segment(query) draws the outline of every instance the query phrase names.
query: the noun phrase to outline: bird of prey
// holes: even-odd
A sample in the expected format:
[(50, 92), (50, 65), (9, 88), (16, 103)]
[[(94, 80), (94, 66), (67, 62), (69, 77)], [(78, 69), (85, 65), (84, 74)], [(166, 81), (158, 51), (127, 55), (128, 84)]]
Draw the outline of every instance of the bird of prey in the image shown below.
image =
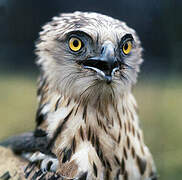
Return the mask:
[[(131, 89), (136, 82), (138, 73), (142, 62), (142, 48), (139, 38), (134, 30), (127, 26), (125, 22), (98, 13), (90, 12), (75, 12), (69, 13), (61, 14), (45, 25), (40, 33), (40, 37), (36, 45), (37, 64), (40, 69), (40, 76), (37, 94), (39, 104), (36, 117), (36, 129), (34, 135), (34, 153), (29, 153), (25, 156), (30, 160), (31, 164), (27, 169), (29, 169), (33, 163), (39, 162), (40, 171), (44, 174), (48, 171), (56, 172), (61, 179), (110, 180), (157, 180), (156, 169), (150, 152), (144, 142), (142, 132), (137, 114), (137, 107), (135, 99), (132, 94)], [(34, 179), (38, 179), (41, 173), (34, 174)], [(41, 144), (41, 138), (45, 140)]]

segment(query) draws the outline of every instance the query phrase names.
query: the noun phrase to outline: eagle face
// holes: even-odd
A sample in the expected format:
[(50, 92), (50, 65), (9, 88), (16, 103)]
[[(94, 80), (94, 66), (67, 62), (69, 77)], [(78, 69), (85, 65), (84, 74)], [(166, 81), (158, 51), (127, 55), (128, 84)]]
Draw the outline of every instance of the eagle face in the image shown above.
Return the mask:
[(53, 89), (57, 89), (60, 93), (67, 96), (78, 97), (84, 94), (85, 96), (93, 98), (101, 95), (102, 93), (106, 98), (109, 94), (111, 95), (124, 92), (131, 88), (132, 85), (136, 82), (137, 74), (139, 71), (139, 67), (142, 61), (141, 55), (142, 49), (140, 45), (140, 42), (134, 30), (130, 28), (123, 22), (101, 14), (95, 13), (88, 13), (77, 12), (70, 14), (62, 14), (58, 17), (54, 17), (52, 21), (44, 26), (43, 30), (40, 34), (40, 41), (36, 44), (37, 50), (36, 52), (39, 57), (38, 63), (51, 84)]

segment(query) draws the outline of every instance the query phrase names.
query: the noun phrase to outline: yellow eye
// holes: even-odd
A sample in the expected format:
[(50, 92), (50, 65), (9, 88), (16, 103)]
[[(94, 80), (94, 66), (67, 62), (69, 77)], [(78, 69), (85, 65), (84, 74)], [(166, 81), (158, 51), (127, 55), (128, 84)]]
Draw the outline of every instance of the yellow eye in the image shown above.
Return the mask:
[(75, 37), (72, 37), (69, 41), (69, 46), (71, 50), (76, 52), (77, 51), (78, 51), (82, 48), (83, 44), (81, 40)]
[(125, 55), (129, 54), (132, 48), (132, 44), (131, 41), (127, 41), (122, 47), (122, 50)]

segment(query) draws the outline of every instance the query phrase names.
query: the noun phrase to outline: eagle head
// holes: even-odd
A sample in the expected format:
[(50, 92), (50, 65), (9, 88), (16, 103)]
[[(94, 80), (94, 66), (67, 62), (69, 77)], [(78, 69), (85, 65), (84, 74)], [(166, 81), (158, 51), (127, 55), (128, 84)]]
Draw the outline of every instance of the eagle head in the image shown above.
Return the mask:
[(84, 99), (98, 99), (98, 97), (104, 98), (109, 100), (108, 97), (116, 97), (117, 94), (121, 94), (130, 90), (132, 85), (135, 84), (139, 70), (139, 67), (143, 60), (141, 54), (142, 50), (139, 39), (134, 30), (130, 28), (123, 22), (101, 14), (95, 13), (74, 12), (74, 13), (61, 14), (61, 15), (52, 19), (52, 21), (43, 26), (43, 30), (40, 34), (40, 38), (36, 45), (36, 54), (38, 55), (38, 59), (37, 63), (40, 67), (43, 75), (49, 82), (50, 89), (55, 90), (64, 95), (76, 98), (84, 97)]

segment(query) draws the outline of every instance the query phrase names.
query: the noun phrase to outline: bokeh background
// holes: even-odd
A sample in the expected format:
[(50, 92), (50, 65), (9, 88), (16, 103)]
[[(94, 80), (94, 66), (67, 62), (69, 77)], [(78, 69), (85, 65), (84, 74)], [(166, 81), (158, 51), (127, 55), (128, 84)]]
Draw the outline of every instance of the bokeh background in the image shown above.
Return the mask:
[(34, 129), (34, 118), (37, 106), (36, 101), (36, 79), (38, 74), (38, 70), (34, 63), (35, 57), (34, 52), (34, 43), (37, 38), (42, 25), (51, 20), (52, 17), (62, 12), (72, 12), (76, 10), (87, 11), (94, 11), (106, 14), (127, 22), (127, 24), (136, 30), (142, 42), (144, 49), (144, 57), (145, 61), (140, 74), (138, 83), (134, 89), (134, 93), (138, 103), (140, 111), (141, 124), (144, 130), (145, 140), (152, 152), (159, 172), (160, 179), (165, 180), (182, 180), (182, 120), (181, 116), (182, 112), (182, 58), (181, 54), (182, 50), (182, 0), (154, 0), (150, 1), (144, 0), (135, 0), (131, 1), (125, 0), (117, 0), (113, 1), (109, 0), (102, 1), (94, 0), (90, 1), (80, 0), (75, 1), (71, 0), (66, 1), (56, 0), (0, 0), (0, 141), (12, 135)]

